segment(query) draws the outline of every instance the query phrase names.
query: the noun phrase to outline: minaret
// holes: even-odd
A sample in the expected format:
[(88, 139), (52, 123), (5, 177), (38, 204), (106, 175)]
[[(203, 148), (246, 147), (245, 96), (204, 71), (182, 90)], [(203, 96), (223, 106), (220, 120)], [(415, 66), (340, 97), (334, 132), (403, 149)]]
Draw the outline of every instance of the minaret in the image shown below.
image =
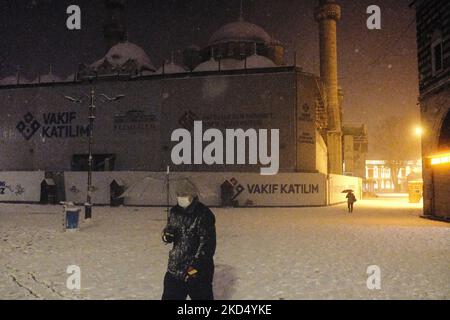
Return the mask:
[(341, 7), (333, 0), (319, 0), (319, 5), (315, 10), (315, 18), (319, 25), (320, 37), (320, 76), (325, 85), (326, 89), (328, 105), (328, 127), (327, 138), (329, 166), (329, 173), (338, 174), (342, 174), (342, 126), (338, 88), (337, 48), (337, 23), (341, 18)]
[(105, 15), (103, 27), (103, 31), (107, 49), (109, 49), (116, 44), (122, 41), (125, 41), (127, 37), (127, 28), (126, 5), (126, 0), (104, 0), (105, 10)]

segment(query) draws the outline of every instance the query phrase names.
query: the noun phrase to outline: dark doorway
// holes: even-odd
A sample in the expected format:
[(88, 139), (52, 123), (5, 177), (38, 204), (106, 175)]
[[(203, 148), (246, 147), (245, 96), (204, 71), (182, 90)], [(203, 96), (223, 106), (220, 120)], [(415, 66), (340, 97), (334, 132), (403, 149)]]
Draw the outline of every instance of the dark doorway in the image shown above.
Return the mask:
[(57, 199), (56, 194), (56, 185), (53, 179), (51, 178), (45, 178), (41, 183), (41, 188), (40, 203), (43, 204), (56, 204)]
[[(114, 171), (115, 159), (116, 156), (113, 154), (93, 154), (93, 166), (92, 171)], [(79, 154), (72, 156), (71, 169), (73, 171), (88, 171), (88, 161), (89, 157), (88, 154)]]
[(119, 206), (124, 205), (124, 198), (118, 198), (124, 193), (125, 189), (125, 185), (120, 179), (116, 179), (111, 182), (110, 187), (110, 206), (114, 207), (118, 207)]

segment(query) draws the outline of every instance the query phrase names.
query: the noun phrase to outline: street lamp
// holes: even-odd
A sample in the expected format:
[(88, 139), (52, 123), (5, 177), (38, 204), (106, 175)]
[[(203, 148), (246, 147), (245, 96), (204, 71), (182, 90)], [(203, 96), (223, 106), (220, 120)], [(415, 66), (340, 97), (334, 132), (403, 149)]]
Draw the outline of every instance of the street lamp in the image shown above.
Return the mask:
[(420, 137), (422, 137), (424, 131), (422, 127), (419, 126), (415, 128), (415, 134)]
[[(93, 158), (92, 153), (93, 135), (93, 131), (95, 116), (95, 112), (96, 108), (95, 103), (95, 90), (92, 89), (89, 97), (90, 101), (89, 106), (89, 117), (88, 148), (88, 170), (87, 193), (87, 199), (85, 205), (85, 220), (90, 220), (92, 217), (92, 180)], [(100, 94), (100, 98), (101, 97), (105, 99), (101, 102), (107, 102), (118, 101), (126, 96), (122, 94), (114, 97), (110, 97), (105, 94)], [(64, 96), (67, 100), (73, 103), (82, 103), (84, 100), (74, 98), (69, 96)]]

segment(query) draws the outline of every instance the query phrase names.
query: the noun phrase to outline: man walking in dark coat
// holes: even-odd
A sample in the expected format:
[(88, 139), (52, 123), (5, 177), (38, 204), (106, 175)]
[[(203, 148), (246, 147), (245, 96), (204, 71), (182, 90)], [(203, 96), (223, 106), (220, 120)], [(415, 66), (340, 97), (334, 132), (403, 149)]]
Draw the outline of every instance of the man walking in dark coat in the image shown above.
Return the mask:
[(215, 253), (216, 243), (215, 217), (211, 210), (199, 201), (198, 197), (198, 193), (194, 185), (188, 181), (178, 185), (177, 190), (177, 200), (178, 204), (170, 209), (167, 225), (164, 230), (162, 238), (165, 243), (173, 243), (173, 247), (169, 254), (168, 269), (164, 279), (164, 289), (162, 300), (185, 300), (188, 296), (193, 300), (214, 300), (213, 290), (214, 262), (213, 257)]

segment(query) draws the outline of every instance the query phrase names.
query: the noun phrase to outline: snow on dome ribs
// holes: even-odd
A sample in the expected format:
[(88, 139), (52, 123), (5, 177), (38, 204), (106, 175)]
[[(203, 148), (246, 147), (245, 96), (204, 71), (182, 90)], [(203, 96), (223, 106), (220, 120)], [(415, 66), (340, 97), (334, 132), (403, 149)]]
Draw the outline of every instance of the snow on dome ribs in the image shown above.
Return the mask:
[(246, 68), (250, 69), (263, 68), (269, 68), (276, 67), (275, 63), (273, 61), (266, 57), (259, 55), (255, 54), (247, 58), (246, 67)]
[(140, 74), (144, 73), (148, 74), (156, 71), (149, 57), (143, 49), (137, 45), (128, 41), (124, 41), (117, 44), (112, 47), (103, 58), (92, 64), (84, 70), (79, 70), (83, 73), (87, 73), (87, 75), (97, 74), (100, 75), (113, 75), (118, 73), (123, 74)]
[(194, 70), (194, 72), (201, 72), (214, 71), (218, 71), (219, 69), (219, 63), (213, 58), (212, 58), (209, 60), (204, 62), (197, 66)]
[(114, 46), (110, 49), (105, 57), (114, 67), (121, 67), (130, 60), (135, 61), (140, 69), (151, 69), (155, 70), (148, 56), (142, 48), (130, 42), (121, 42)]

